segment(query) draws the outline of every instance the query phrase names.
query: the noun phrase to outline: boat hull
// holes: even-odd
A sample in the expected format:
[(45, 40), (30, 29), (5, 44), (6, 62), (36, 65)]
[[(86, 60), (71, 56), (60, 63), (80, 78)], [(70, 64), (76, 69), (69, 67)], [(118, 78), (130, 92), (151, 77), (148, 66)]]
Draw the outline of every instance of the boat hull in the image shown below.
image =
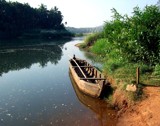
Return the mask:
[(100, 82), (96, 84), (94, 83), (88, 82), (84, 80), (81, 79), (77, 74), (74, 67), (71, 65), (71, 62), (69, 68), (73, 78), (77, 85), (80, 90), (80, 91), (84, 92), (84, 93), (89, 95), (93, 97), (97, 97), (96, 98), (100, 97), (104, 84), (104, 81), (102, 80), (98, 81)]

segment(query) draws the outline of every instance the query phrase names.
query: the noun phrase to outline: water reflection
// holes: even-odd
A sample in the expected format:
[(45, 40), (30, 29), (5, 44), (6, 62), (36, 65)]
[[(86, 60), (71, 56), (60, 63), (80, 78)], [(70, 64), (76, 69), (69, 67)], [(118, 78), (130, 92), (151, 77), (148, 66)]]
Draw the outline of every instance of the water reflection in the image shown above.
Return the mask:
[(59, 60), (60, 60), (62, 55), (62, 51), (60, 47), (61, 46), (55, 45), (29, 45), (27, 46), (22, 46), (6, 48), (7, 47), (1, 47), (0, 54), (0, 76), (4, 73), (6, 73), (13, 70), (19, 70), (25, 68), (30, 68), (32, 64), (39, 63), (41, 67), (44, 67), (49, 61), (53, 64), (57, 64)]
[(103, 100), (93, 98), (85, 94), (80, 91), (75, 83), (75, 82), (72, 77), (71, 73), (69, 73), (71, 81), (73, 86), (78, 99), (79, 99), (79, 101), (94, 112), (96, 113), (97, 120), (99, 121), (99, 126), (114, 126), (116, 125), (115, 114), (116, 114), (115, 111), (114, 112), (111, 108), (107, 107), (107, 103)]
[[(63, 47), (56, 44), (50, 44), (43, 46), (40, 44), (35, 46), (31, 46), (24, 47), (20, 46), (15, 48), (12, 45), (12, 48), (0, 48), (0, 73), (9, 72), (0, 77), (0, 126), (102, 126), (102, 124), (107, 125), (109, 121), (107, 116), (111, 111), (106, 109), (106, 104), (102, 101), (93, 100), (98, 108), (97, 107), (98, 113), (92, 106), (92, 99), (86, 104), (85, 100), (88, 99), (86, 95), (84, 100), (80, 100), (84, 102), (79, 102), (72, 85), (68, 74), (69, 66), (69, 59), (68, 55), (73, 56), (74, 53), (76, 56), (81, 58), (86, 59), (83, 52), (81, 52), (77, 47), (73, 46), (81, 41), (81, 39), (74, 39), (74, 40), (67, 42)], [(103, 110), (102, 115), (99, 111)], [(110, 118), (112, 121), (114, 119)]]
[(0, 48), (3, 47), (12, 47), (17, 46), (15, 47), (30, 45), (45, 44), (49, 44), (47, 45), (51, 44), (62, 45), (66, 43), (68, 41), (72, 41), (70, 40), (72, 39), (68, 38), (57, 40), (43, 39), (35, 39), (37, 38), (33, 39), (29, 39), (19, 38), (21, 39), (6, 40), (0, 40)]

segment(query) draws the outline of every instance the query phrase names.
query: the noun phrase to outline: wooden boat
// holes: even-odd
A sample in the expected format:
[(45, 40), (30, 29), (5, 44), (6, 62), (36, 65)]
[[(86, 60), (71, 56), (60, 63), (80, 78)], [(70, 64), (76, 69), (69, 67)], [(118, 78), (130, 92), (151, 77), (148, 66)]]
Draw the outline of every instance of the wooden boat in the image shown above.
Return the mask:
[(79, 59), (80, 58), (75, 58), (75, 56), (69, 60), (70, 64), (69, 68), (70, 68), (71, 73), (79, 89), (86, 94), (87, 94), (93, 97), (100, 97), (101, 93), (106, 82), (106, 80), (103, 74), (94, 67), (90, 65), (87, 61)]
[(96, 117), (98, 121), (100, 126), (104, 126), (108, 125), (106, 126), (116, 125), (116, 121), (115, 114), (116, 116), (116, 111), (112, 110), (114, 109), (106, 106), (108, 105), (107, 102), (105, 100), (94, 98), (87, 95), (80, 91), (77, 85), (73, 79), (73, 76), (70, 74), (69, 74), (72, 84), (73, 87), (77, 97), (82, 104), (94, 112), (96, 114), (95, 118)]

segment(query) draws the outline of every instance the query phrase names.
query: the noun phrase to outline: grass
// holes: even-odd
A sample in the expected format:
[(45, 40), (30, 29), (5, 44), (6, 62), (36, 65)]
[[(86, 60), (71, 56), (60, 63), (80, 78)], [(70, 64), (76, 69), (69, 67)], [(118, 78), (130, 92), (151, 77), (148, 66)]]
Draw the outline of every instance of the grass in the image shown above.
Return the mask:
[[(114, 81), (114, 85), (112, 85), (118, 89), (120, 89), (125, 92), (126, 96), (128, 97), (128, 101), (137, 101), (141, 100), (141, 99), (143, 95), (143, 90), (142, 90), (144, 86), (160, 86), (160, 78), (159, 73), (154, 74), (155, 72), (154, 68), (146, 67), (146, 65), (136, 63), (134, 64), (132, 63), (123, 65), (119, 64), (115, 67), (111, 69), (113, 70), (108, 71), (108, 68), (114, 67), (110, 64), (108, 64), (106, 63), (104, 67), (104, 72), (107, 76), (112, 78)], [(136, 82), (136, 68), (139, 67), (140, 67), (140, 83), (138, 84), (136, 92), (129, 92), (125, 91), (127, 84), (135, 84)]]
[[(160, 64), (158, 64), (155, 66), (149, 66), (143, 63), (129, 62), (129, 60), (124, 56), (127, 56), (127, 53), (124, 55), (121, 54), (121, 50), (117, 49), (117, 47), (112, 45), (112, 43), (108, 42), (108, 40), (104, 38), (98, 38), (97, 36), (91, 35), (90, 36), (86, 38), (84, 43), (81, 46), (86, 50), (90, 52), (94, 53), (95, 57), (101, 62), (103, 66), (102, 70), (105, 75), (112, 80), (114, 84), (113, 87), (113, 88), (119, 89), (120, 89), (120, 95), (125, 95), (128, 100), (128, 102), (136, 101), (141, 99), (143, 92), (143, 86), (160, 86)], [(138, 66), (140, 69), (140, 83), (137, 87), (137, 91), (135, 92), (130, 92), (126, 91), (126, 86), (129, 84), (136, 84), (136, 70)], [(110, 94), (109, 97), (105, 97), (108, 99), (107, 101), (112, 104), (113, 99), (113, 94)]]
[(85, 42), (81, 44), (80, 47), (83, 48), (88, 48), (88, 47), (93, 45), (98, 39), (102, 38), (102, 33), (93, 33), (95, 34), (91, 34), (87, 35), (84, 41)]
[[(131, 63), (129, 64), (124, 65), (118, 64), (114, 64), (116, 65), (110, 64), (106, 64), (104, 67), (104, 71), (107, 75), (112, 76), (112, 77), (123, 81), (124, 82), (129, 83), (127, 84), (135, 83), (136, 81), (136, 71), (137, 67), (140, 67), (140, 82), (141, 84), (146, 85), (160, 86), (160, 77), (158, 73), (158, 75), (154, 74), (154, 72), (150, 70), (152, 69), (148, 67), (148, 69), (146, 68), (145, 67), (146, 71), (144, 69), (145, 65), (141, 64), (135, 64)], [(111, 68), (110, 69), (110, 70), (107, 69)]]
[(90, 51), (96, 54), (101, 60), (103, 65), (103, 69), (104, 73), (108, 76), (111, 76), (118, 81), (122, 81), (128, 84), (132, 84), (136, 82), (136, 70), (138, 66), (140, 69), (140, 83), (144, 84), (142, 85), (147, 85), (160, 86), (160, 64), (158, 64), (154, 67), (155, 66), (149, 66), (143, 63), (137, 63), (129, 62), (126, 58), (125, 60), (125, 56), (121, 56), (119, 52), (115, 49), (112, 49), (108, 43), (110, 43), (105, 39), (100, 39), (91, 47)]
[[(106, 47), (107, 40), (105, 39), (98, 39), (95, 44), (91, 46), (87, 46), (88, 50), (86, 51), (89, 51), (95, 54), (96, 56), (94, 57), (99, 57), (96, 59), (100, 59), (103, 65), (103, 71), (107, 76), (111, 76), (117, 81), (122, 81), (128, 84), (132, 84), (136, 82), (136, 70), (138, 66), (140, 69), (140, 83), (144, 85), (159, 86), (160, 86), (160, 64), (157, 64), (154, 68), (153, 66), (151, 67), (145, 64), (141, 63), (133, 63), (129, 62), (124, 58), (126, 57), (121, 57), (119, 53), (115, 50), (110, 49), (112, 48), (110, 47)], [(86, 46), (86, 42), (85, 42), (80, 45), (82, 46)], [(109, 53), (107, 53), (108, 50), (112, 50), (113, 51)]]

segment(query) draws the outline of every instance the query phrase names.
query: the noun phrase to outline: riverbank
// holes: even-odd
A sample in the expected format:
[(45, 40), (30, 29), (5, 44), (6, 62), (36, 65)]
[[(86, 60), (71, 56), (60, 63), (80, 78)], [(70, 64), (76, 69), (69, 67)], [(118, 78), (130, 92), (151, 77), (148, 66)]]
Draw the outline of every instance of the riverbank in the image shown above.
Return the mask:
[(120, 82), (117, 87), (115, 84), (115, 79), (111, 79), (109, 80), (111, 83), (113, 88), (115, 89), (113, 94), (110, 96), (112, 97), (110, 101), (109, 102), (117, 111), (117, 116), (116, 114), (117, 120), (116, 126), (159, 126), (160, 124), (160, 120), (159, 122), (160, 114), (159, 116), (160, 110), (158, 107), (160, 103), (160, 98), (159, 100), (160, 94), (160, 87), (153, 87), (151, 86), (141, 87), (141, 92), (143, 92), (143, 94), (139, 99), (135, 99), (136, 93), (137, 92), (131, 92), (124, 90), (123, 83), (124, 82)]
[[(108, 95), (107, 101), (117, 110), (117, 126), (156, 126), (160, 125), (160, 120), (159, 122), (160, 115), (159, 117), (160, 109), (157, 107), (160, 103), (160, 99), (159, 101), (160, 93), (160, 87), (143, 86), (140, 84), (136, 90), (135, 92), (130, 91), (126, 91), (126, 88), (128, 84), (130, 85), (135, 83), (127, 83), (124, 81), (116, 78), (106, 74), (108, 73), (106, 72), (104, 72), (104, 73), (111, 84), (111, 85), (113, 89), (113, 95), (112, 93), (109, 97)], [(80, 47), (81, 45), (82, 44), (78, 44), (74, 46)]]
[(117, 126), (159, 126), (160, 124), (160, 114), (159, 116), (160, 111), (159, 107), (158, 107), (160, 103), (160, 87), (145, 87), (143, 91), (144, 91), (144, 96), (142, 100), (134, 103), (135, 104), (131, 106), (126, 108), (121, 109), (121, 113), (118, 116)]

